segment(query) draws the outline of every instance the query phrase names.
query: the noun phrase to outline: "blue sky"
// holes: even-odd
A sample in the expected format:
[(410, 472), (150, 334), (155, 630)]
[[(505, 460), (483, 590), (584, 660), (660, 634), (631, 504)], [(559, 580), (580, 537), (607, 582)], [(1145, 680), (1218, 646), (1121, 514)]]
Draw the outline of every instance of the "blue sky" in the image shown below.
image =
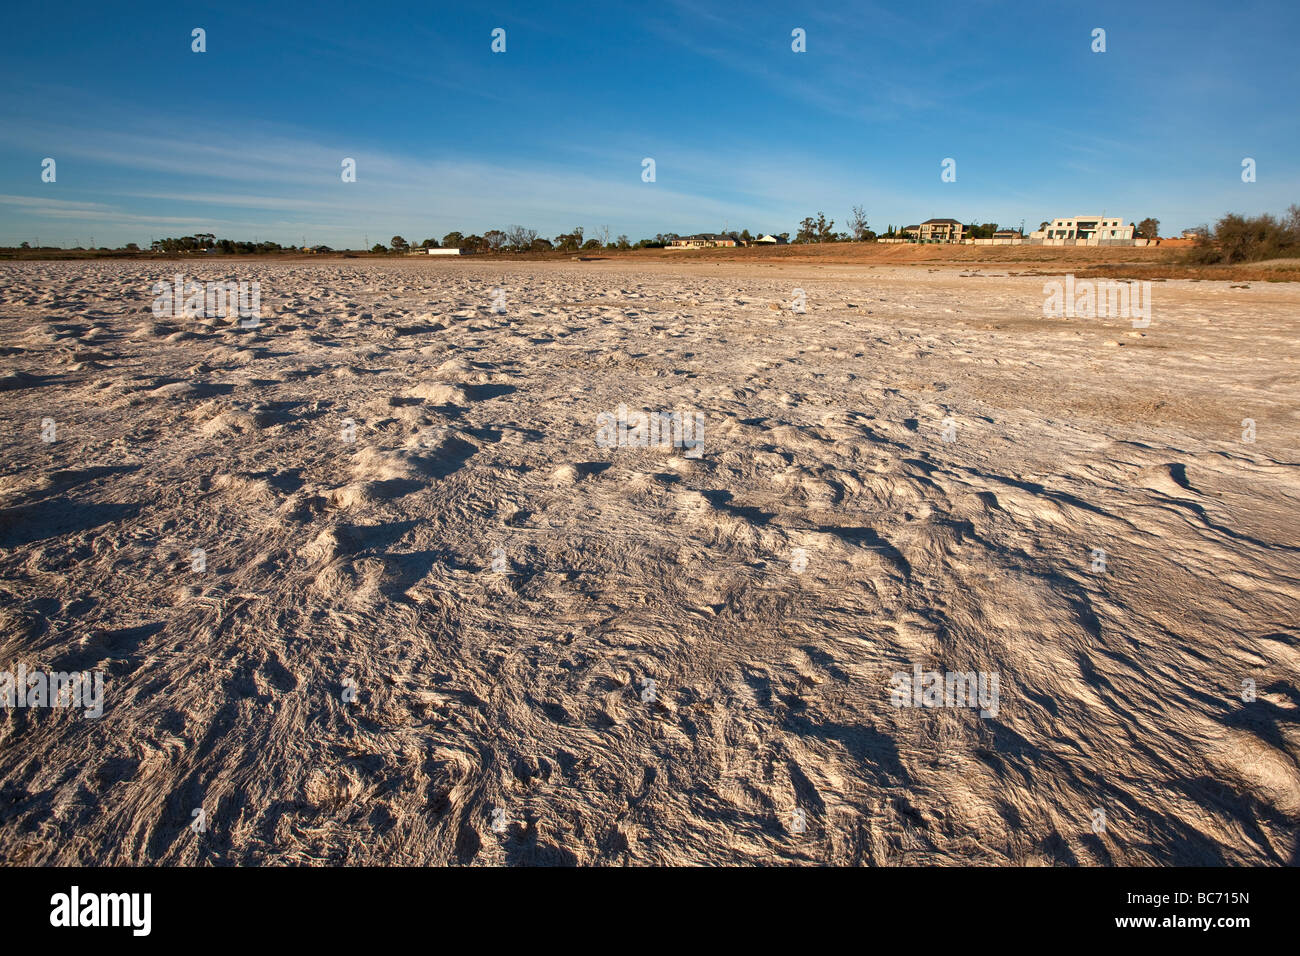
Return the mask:
[[(852, 204), (864, 205), (873, 229), (938, 217), (1036, 227), (1042, 219), (1086, 213), (1159, 218), (1165, 235), (1233, 212), (1279, 212), (1300, 199), (1299, 4), (1293, 2), (1034, 2), (600, 3), (534, 1), (526, 4), (290, 3), (9, 5), (0, 44), (0, 244), (117, 244), (194, 233), (351, 247), (401, 234), (410, 241), (522, 224), (550, 237), (579, 225), (631, 236), (736, 229), (793, 233), (800, 218), (821, 210), (841, 226)], [(357, 183), (341, 182), (342, 158), (357, 159)], [(206, 29), (207, 53), (190, 52), (194, 27)], [(1257, 161), (1257, 182), (1241, 182), (1242, 157)], [(40, 181), (45, 156), (57, 161), (57, 182)], [(956, 182), (940, 182), (941, 161), (956, 159)], [(490, 51), (495, 27), (506, 29), (506, 53)], [(795, 27), (806, 30), (807, 53), (790, 50)], [(1090, 51), (1096, 27), (1106, 29), (1106, 53)], [(640, 179), (645, 156), (656, 161), (656, 182)]]

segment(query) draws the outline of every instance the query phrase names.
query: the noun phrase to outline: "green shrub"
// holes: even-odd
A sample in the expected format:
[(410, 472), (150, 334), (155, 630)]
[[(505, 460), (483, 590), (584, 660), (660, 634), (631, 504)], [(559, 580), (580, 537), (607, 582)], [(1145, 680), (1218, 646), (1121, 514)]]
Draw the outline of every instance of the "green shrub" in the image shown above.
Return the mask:
[(1300, 205), (1293, 204), (1282, 219), (1266, 214), (1250, 217), (1229, 213), (1218, 221), (1211, 237), (1201, 236), (1186, 258), (1192, 264), (1228, 264), (1287, 257), (1300, 257)]

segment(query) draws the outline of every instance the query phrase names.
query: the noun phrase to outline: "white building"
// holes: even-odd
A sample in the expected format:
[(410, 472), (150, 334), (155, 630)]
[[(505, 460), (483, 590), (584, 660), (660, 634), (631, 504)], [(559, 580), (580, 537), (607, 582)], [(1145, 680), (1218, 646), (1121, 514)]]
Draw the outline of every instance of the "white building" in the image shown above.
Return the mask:
[(1061, 218), (1052, 220), (1047, 229), (1032, 232), (1030, 237), (1034, 239), (1055, 240), (1071, 240), (1089, 242), (1131, 240), (1135, 238), (1135, 227), (1131, 225), (1125, 226), (1120, 218), (1112, 218), (1085, 216), (1083, 217)]

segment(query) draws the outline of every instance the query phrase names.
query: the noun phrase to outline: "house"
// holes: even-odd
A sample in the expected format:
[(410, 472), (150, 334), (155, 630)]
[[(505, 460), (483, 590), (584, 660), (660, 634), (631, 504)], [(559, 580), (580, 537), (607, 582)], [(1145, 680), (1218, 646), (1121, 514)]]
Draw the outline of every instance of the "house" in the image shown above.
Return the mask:
[(1022, 234), (1019, 230), (1008, 229), (995, 231), (993, 235), (993, 239), (998, 240), (1015, 240), (1024, 239)]
[(1084, 217), (1060, 218), (1052, 220), (1047, 229), (1031, 232), (1031, 238), (1054, 240), (1074, 240), (1095, 243), (1100, 241), (1131, 240), (1135, 238), (1135, 226), (1124, 226), (1121, 219), (1090, 216)]
[(918, 225), (907, 226), (903, 231), (916, 242), (958, 243), (963, 241), (966, 229), (965, 225), (954, 219), (930, 219)]
[(788, 239), (767, 234), (752, 240), (751, 244), (756, 245), (762, 244), (777, 245), (787, 244)]
[(735, 247), (743, 244), (735, 235), (711, 234), (706, 233), (681, 237), (671, 240), (670, 248), (677, 249), (692, 249), (722, 247)]

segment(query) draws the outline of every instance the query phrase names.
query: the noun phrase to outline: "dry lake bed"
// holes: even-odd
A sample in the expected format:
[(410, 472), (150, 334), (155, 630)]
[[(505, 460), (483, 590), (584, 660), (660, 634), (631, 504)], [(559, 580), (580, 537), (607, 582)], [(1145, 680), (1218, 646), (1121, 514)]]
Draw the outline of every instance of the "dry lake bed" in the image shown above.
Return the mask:
[[(1300, 861), (1300, 462), (1300, 283), (1152, 282), (1149, 319), (1044, 316), (1046, 274), (1017, 274), (1015, 264), (934, 267), (666, 262), (335, 261), (8, 263), (0, 265), (0, 844), (5, 863), (814, 864), (1293, 864)], [(157, 290), (180, 273), (186, 281), (258, 283), (261, 317), (189, 315)], [(53, 675), (97, 675), (103, 693), (74, 707)]]

